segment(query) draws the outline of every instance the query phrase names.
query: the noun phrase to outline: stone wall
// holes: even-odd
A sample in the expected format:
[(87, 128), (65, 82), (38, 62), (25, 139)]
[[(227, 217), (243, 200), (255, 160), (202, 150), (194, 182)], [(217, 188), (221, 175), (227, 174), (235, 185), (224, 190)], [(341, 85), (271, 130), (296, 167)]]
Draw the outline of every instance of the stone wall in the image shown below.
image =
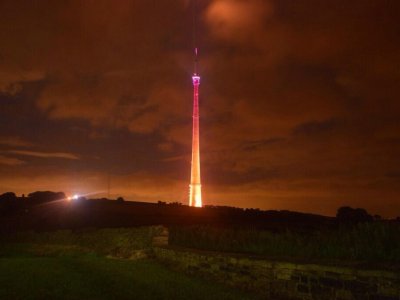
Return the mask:
[(392, 271), (363, 269), (352, 267), (343, 267), (323, 265), (291, 263), (274, 261), (208, 252), (204, 252), (169, 248), (165, 247), (155, 247), (154, 254), (157, 259), (177, 270), (209, 278), (248, 290), (253, 291), (267, 299), (300, 299), (305, 300), (312, 299), (331, 300), (329, 299), (342, 300), (358, 299), (367, 300), (400, 300), (400, 274)]

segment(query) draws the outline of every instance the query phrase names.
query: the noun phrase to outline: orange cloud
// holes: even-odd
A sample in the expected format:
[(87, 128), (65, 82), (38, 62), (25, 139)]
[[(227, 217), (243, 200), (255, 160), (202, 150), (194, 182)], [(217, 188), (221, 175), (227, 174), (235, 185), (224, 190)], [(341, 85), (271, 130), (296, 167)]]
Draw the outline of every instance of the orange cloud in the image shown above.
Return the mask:
[(214, 0), (209, 6), (206, 12), (205, 19), (210, 26), (213, 34), (217, 37), (235, 41), (244, 41), (253, 38), (262, 28), (266, 20), (272, 16), (274, 11), (272, 1), (254, 0), (247, 1), (233, 0)]
[(6, 152), (10, 153), (25, 156), (30, 156), (42, 158), (59, 158), (75, 160), (79, 159), (80, 158), (76, 155), (69, 153), (56, 152), (54, 153), (42, 152), (23, 150), (11, 150)]
[(19, 159), (5, 156), (1, 155), (0, 156), (0, 164), (3, 165), (10, 166), (14, 166), (21, 165), (25, 163), (24, 161)]
[(26, 141), (18, 137), (13, 137), (7, 136), (9, 137), (0, 137), (0, 145), (3, 145), (15, 147), (27, 147), (32, 146), (32, 143)]

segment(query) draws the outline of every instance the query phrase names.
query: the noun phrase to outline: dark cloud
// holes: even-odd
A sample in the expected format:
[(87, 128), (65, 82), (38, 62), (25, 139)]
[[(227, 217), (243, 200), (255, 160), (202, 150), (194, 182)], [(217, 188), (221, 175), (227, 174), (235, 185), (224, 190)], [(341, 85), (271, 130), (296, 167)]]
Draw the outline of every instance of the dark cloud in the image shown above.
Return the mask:
[[(399, 78), (400, 70), (395, 63), (400, 60), (399, 21), (400, 2), (392, 0), (310, 0), (302, 1), (280, 0), (209, 0), (199, 2), (199, 32), (201, 87), (201, 137), (203, 186), (206, 203), (280, 209), (294, 209), (332, 214), (339, 205), (361, 206), (390, 217), (399, 209), (396, 171), (400, 168)], [(14, 190), (20, 192), (42, 189), (63, 190), (67, 192), (104, 192), (108, 177), (112, 177), (112, 193), (135, 199), (150, 200), (187, 201), (190, 160), (191, 132), (191, 73), (192, 21), (190, 1), (89, 0), (85, 1), (1, 1), (0, 52), (0, 191)]]
[(320, 122), (309, 122), (296, 126), (293, 131), (294, 134), (313, 135), (321, 133), (332, 133), (333, 130), (339, 125), (337, 120), (333, 119), (332, 119)]

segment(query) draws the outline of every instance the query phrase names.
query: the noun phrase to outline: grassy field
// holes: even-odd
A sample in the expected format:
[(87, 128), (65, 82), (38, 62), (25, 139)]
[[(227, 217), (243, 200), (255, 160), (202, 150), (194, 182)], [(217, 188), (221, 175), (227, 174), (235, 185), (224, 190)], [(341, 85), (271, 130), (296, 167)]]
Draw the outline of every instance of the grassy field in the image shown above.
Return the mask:
[(172, 299), (176, 300), (183, 299), (254, 299), (254, 297), (220, 284), (201, 280), (197, 278), (188, 277), (183, 274), (171, 271), (151, 260), (133, 260), (111, 259), (88, 253), (83, 255), (76, 249), (59, 249), (46, 256), (35, 256), (31, 250), (24, 252), (24, 248), (37, 249), (34, 247), (20, 244), (16, 247), (12, 246), (2, 247), (0, 254), (0, 299)]

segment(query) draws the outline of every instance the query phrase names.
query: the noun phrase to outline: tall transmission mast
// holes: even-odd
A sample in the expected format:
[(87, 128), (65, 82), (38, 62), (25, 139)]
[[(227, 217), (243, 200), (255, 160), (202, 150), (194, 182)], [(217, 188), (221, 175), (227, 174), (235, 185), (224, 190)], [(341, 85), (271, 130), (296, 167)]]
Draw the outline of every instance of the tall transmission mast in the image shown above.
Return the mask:
[(191, 178), (190, 186), (189, 199), (189, 206), (202, 207), (201, 183), (200, 172), (200, 152), (199, 129), (199, 93), (200, 77), (198, 71), (198, 58), (197, 35), (197, 21), (196, 0), (193, 0), (193, 38), (194, 60), (194, 71), (192, 76), (193, 90), (193, 121), (192, 144)]

